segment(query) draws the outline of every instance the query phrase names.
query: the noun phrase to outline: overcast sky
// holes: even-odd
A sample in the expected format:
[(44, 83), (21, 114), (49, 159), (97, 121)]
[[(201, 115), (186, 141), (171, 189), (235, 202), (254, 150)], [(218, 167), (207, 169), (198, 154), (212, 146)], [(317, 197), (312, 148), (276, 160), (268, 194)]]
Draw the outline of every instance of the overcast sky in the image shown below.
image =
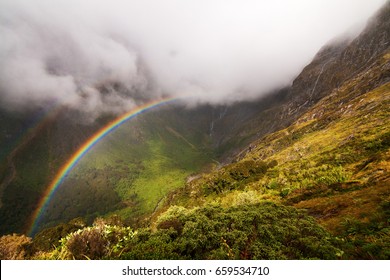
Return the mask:
[[(223, 102), (248, 98), (264, 94), (270, 90), (289, 84), (322, 46), (334, 37), (346, 32), (356, 32), (385, 1), (377, 0), (177, 0), (0, 0), (0, 103), (8, 107), (41, 104), (48, 101), (75, 106), (91, 112), (125, 110), (134, 106), (133, 95), (156, 98), (164, 94), (175, 96), (195, 95), (210, 102)], [(108, 82), (120, 82), (124, 85), (118, 93), (113, 88), (108, 95), (102, 95), (96, 88)]]

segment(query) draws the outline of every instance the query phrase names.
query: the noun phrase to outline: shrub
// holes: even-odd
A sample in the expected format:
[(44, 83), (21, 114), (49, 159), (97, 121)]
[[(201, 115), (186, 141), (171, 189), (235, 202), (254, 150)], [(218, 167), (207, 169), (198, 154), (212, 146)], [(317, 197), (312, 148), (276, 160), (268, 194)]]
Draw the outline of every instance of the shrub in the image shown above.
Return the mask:
[(86, 226), (85, 220), (81, 218), (75, 218), (66, 224), (62, 223), (54, 227), (44, 229), (35, 235), (33, 241), (32, 239), (31, 251), (34, 253), (42, 251), (48, 251), (52, 250), (56, 247), (60, 246), (60, 240), (69, 234), (69, 233), (74, 232)]
[[(329, 233), (316, 223), (316, 221), (304, 213), (293, 208), (271, 203), (260, 203), (253, 205), (241, 205), (225, 208), (218, 206), (207, 206), (188, 211), (184, 214), (168, 220), (167, 224), (162, 223), (156, 232), (139, 233), (127, 243), (125, 251), (121, 258), (138, 259), (282, 259), (305, 259), (309, 258), (328, 259), (337, 259), (343, 252), (337, 248), (336, 244)], [(176, 231), (174, 223), (180, 223), (181, 231)], [(169, 222), (173, 226), (168, 226)]]
[(181, 234), (183, 228), (183, 224), (177, 219), (173, 219), (171, 220), (167, 220), (162, 222), (158, 224), (157, 228), (160, 229), (173, 229), (179, 234)]
[(272, 179), (267, 185), (266, 187), (269, 189), (275, 189), (279, 188), (280, 185), (277, 179)]
[(279, 163), (275, 160), (270, 160), (272, 161), (268, 162), (267, 166), (269, 169), (272, 168), (276, 167), (278, 164)]
[(236, 197), (235, 195), (233, 204), (235, 205), (239, 205), (254, 204), (259, 202), (260, 200), (260, 198), (257, 192), (253, 191), (249, 191), (245, 192), (240, 192)]
[(169, 207), (169, 209), (163, 213), (158, 217), (157, 224), (174, 219), (175, 219), (178, 217), (185, 215), (188, 211), (187, 209), (181, 206), (177, 206), (176, 205)]
[(322, 184), (329, 185), (337, 183), (341, 183), (345, 182), (350, 178), (350, 174), (344, 170), (345, 169), (341, 166), (335, 166), (337, 167), (329, 166), (323, 166), (322, 171), (321, 169), (319, 173), (318, 171), (318, 176), (316, 180), (316, 183)]
[(20, 260), (25, 259), (27, 255), (28, 247), (31, 243), (31, 238), (28, 237), (24, 235), (20, 235), (15, 234), (11, 235), (7, 235), (0, 237), (0, 259), (5, 260)]
[[(241, 187), (248, 183), (256, 181), (263, 177), (266, 172), (268, 168), (268, 164), (262, 161), (246, 160), (235, 163), (226, 166), (217, 172), (208, 180), (204, 186), (204, 190), (206, 195), (207, 195), (213, 192), (216, 193), (222, 193), (226, 191), (230, 191)], [(272, 164), (276, 164), (275, 162)]]
[(280, 196), (283, 197), (285, 197), (290, 193), (291, 189), (289, 188), (283, 188), (280, 192)]
[(124, 246), (124, 244), (134, 237), (134, 233), (130, 227), (125, 227), (108, 225), (103, 223), (102, 220), (98, 220), (93, 227), (87, 227), (70, 234), (61, 240), (61, 248), (64, 252), (65, 258), (76, 259), (98, 259), (116, 257), (122, 253)]

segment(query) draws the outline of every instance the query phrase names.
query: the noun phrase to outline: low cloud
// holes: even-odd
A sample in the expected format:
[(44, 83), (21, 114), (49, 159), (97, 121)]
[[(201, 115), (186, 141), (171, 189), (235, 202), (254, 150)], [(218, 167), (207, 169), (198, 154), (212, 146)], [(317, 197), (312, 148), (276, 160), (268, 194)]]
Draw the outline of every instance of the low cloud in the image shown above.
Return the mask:
[(118, 112), (127, 110), (140, 102), (165, 96), (196, 96), (203, 101), (213, 103), (222, 103), (253, 98), (290, 83), (293, 79), (327, 41), (347, 30), (352, 30), (356, 33), (365, 21), (383, 4), (383, 0), (363, 0), (323, 1), (298, 0), (294, 1), (184, 0), (128, 0), (0, 0), (0, 104), (8, 108), (23, 108), (27, 106), (42, 106), (47, 103), (63, 104), (96, 115), (102, 112)]

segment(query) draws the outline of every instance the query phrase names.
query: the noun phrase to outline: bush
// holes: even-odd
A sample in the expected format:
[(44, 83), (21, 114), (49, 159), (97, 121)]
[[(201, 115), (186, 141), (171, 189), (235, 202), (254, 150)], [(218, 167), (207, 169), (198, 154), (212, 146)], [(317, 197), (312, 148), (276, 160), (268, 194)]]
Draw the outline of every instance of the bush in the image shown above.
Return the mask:
[(260, 199), (260, 197), (258, 193), (254, 191), (248, 191), (246, 192), (241, 192), (237, 195), (234, 198), (233, 206), (234, 205), (243, 205), (254, 204), (259, 203)]
[[(128, 227), (113, 225), (107, 225), (101, 218), (95, 222), (94, 226), (81, 229), (68, 235), (61, 240), (61, 246), (50, 254), (42, 255), (41, 258), (70, 259), (217, 259), (338, 259), (343, 253), (338, 247), (338, 242), (312, 218), (297, 209), (269, 202), (263, 202), (255, 204), (244, 204), (224, 208), (218, 205), (209, 205), (189, 210), (185, 208), (173, 206), (158, 219), (157, 230), (145, 229), (140, 229), (135, 232)], [(366, 246), (365, 250), (375, 252), (378, 247)]]
[[(206, 183), (204, 186), (204, 190), (206, 195), (212, 193), (222, 193), (226, 191), (230, 191), (241, 187), (248, 183), (256, 181), (263, 177), (266, 172), (268, 168), (268, 164), (262, 161), (246, 160), (235, 163), (226, 166), (213, 175)], [(277, 164), (275, 161), (271, 164)]]
[(267, 185), (266, 187), (269, 189), (278, 189), (280, 185), (280, 184), (277, 179), (272, 179)]
[(280, 196), (283, 197), (285, 197), (290, 193), (291, 189), (289, 188), (283, 188), (280, 192)]
[[(337, 248), (335, 241), (327, 231), (317, 224), (315, 220), (295, 208), (278, 205), (271, 203), (261, 203), (253, 205), (242, 205), (226, 208), (218, 206), (207, 206), (198, 208), (164, 221), (156, 232), (147, 232), (137, 234), (127, 245), (122, 258), (137, 259), (278, 259), (337, 259), (343, 252)], [(180, 230), (175, 229), (176, 225), (180, 225)]]
[(34, 254), (41, 251), (48, 251), (52, 250), (56, 247), (60, 246), (60, 240), (68, 235), (69, 233), (74, 232), (86, 226), (85, 220), (81, 218), (75, 218), (66, 224), (62, 223), (54, 227), (44, 229), (35, 235), (32, 241), (31, 250)]
[(73, 259), (99, 259), (117, 257), (122, 253), (125, 244), (134, 237), (134, 233), (130, 227), (123, 227), (114, 225), (108, 225), (103, 222), (105, 220), (98, 220), (93, 227), (87, 227), (70, 234), (61, 240), (62, 258)]
[(7, 235), (0, 237), (0, 259), (3, 260), (21, 260), (26, 258), (29, 245), (31, 244), (31, 238), (28, 237), (24, 235), (20, 235), (14, 234), (12, 235)]
[(334, 167), (332, 166), (328, 166), (324, 165), (326, 166), (322, 166), (322, 171), (321, 169), (319, 173), (315, 183), (329, 185), (337, 183), (341, 183), (345, 182), (350, 178), (350, 174), (344, 170), (343, 166), (338, 166)]

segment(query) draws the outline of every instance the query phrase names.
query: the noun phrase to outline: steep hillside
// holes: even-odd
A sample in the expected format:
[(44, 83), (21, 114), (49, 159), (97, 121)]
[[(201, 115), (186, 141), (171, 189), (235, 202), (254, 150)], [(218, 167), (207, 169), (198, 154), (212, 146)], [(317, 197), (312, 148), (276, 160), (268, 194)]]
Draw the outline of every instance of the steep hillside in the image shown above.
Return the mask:
[[(255, 101), (221, 106), (205, 105), (190, 109), (184, 106), (172, 105), (149, 112), (126, 124), (98, 144), (67, 177), (44, 213), (40, 232), (31, 240), (7, 236), (0, 240), (0, 248), (10, 240), (23, 243), (30, 258), (179, 258), (211, 258), (244, 259), (257, 258), (390, 259), (390, 150), (390, 2), (387, 2), (359, 36), (352, 40), (338, 40), (322, 48), (310, 64), (306, 66), (289, 87)], [(61, 113), (36, 131), (28, 134), (7, 156), (1, 167), (2, 206), (0, 210), (1, 233), (22, 232), (25, 224), (47, 185), (71, 153), (111, 117), (105, 116), (93, 125), (76, 125)], [(15, 123), (23, 128), (23, 119), (11, 116)], [(4, 125), (3, 131), (10, 131), (11, 139), (17, 132)], [(85, 227), (101, 215), (105, 220), (97, 219), (93, 226)], [(8, 144), (6, 133), (0, 140)], [(52, 252), (52, 244), (59, 247)]]
[[(117, 216), (105, 220), (99, 219), (90, 227), (77, 220), (42, 231), (31, 241), (24, 237), (10, 236), (3, 237), (0, 243), (9, 242), (24, 244), (23, 257), (43, 259), (102, 259), (281, 259), (390, 259), (390, 214), (389, 210), (390, 194), (390, 125), (390, 82), (385, 83), (374, 89), (364, 90), (370, 77), (376, 76), (389, 65), (390, 53), (385, 53), (377, 63), (377, 67), (344, 83), (287, 128), (268, 135), (253, 143), (237, 157), (236, 161), (193, 179), (180, 188), (170, 193), (164, 204), (155, 211), (148, 228), (127, 228)], [(53, 242), (58, 247), (54, 250), (49, 248)]]
[[(390, 258), (390, 214), (389, 210), (390, 194), (390, 82), (363, 94), (353, 91), (359, 80), (352, 80), (335, 91), (288, 128), (269, 135), (252, 144), (251, 148), (241, 155), (238, 161), (192, 181), (183, 188), (171, 194), (167, 205), (161, 212), (175, 204), (190, 209), (210, 205), (219, 205), (227, 210), (240, 205), (255, 205), (264, 201), (271, 201), (305, 210), (329, 231), (340, 238), (346, 258), (383, 259)], [(383, 59), (383, 63), (389, 63), (390, 56), (386, 55)]]
[(388, 66), (381, 63), (381, 57), (386, 54), (390, 46), (390, 23), (388, 19), (390, 15), (390, 6), (388, 2), (376, 15), (371, 18), (363, 32), (355, 39), (346, 38), (342, 37), (332, 41), (321, 49), (310, 64), (309, 63), (294, 80), (291, 86), (273, 93), (257, 102), (250, 102), (220, 109), (217, 116), (221, 116), (221, 111), (225, 117), (219, 121), (217, 117), (213, 128), (217, 132), (214, 138), (218, 153), (231, 156), (235, 154), (245, 145), (249, 145), (250, 142), (260, 138), (267, 134), (286, 127), (291, 124), (320, 100), (328, 95), (336, 88), (375, 67), (382, 67), (376, 75), (366, 76), (366, 81), (363, 90), (373, 89), (389, 80)]
[[(385, 73), (389, 73), (390, 52), (386, 51), (368, 70), (343, 83), (286, 129), (271, 134), (251, 144), (249, 148), (241, 153), (235, 162), (214, 171), (190, 182), (183, 188), (171, 195), (167, 207), (173, 204), (191, 208), (216, 203), (228, 209), (237, 205), (258, 203), (268, 200), (306, 210), (322, 225), (345, 242), (345, 251), (347, 258), (390, 258), (390, 252), (390, 215), (389, 211), (390, 189), (390, 84)], [(373, 88), (372, 81), (379, 81), (381, 77), (385, 78)]]
[[(218, 204), (227, 209), (240, 205), (255, 204), (267, 200), (305, 210), (327, 229), (342, 240), (346, 258), (390, 258), (389, 248), (390, 232), (389, 222), (390, 180), (390, 137), (390, 50), (388, 45), (389, 39), (389, 4), (378, 15), (379, 20), (373, 20), (362, 34), (357, 38), (331, 54), (325, 50), (335, 50), (340, 46), (328, 46), (318, 54), (312, 64), (308, 65), (294, 83), (290, 93), (298, 90), (298, 85), (304, 81), (310, 71), (318, 70), (318, 60), (322, 58), (335, 62), (332, 68), (320, 70), (324, 76), (322, 83), (320, 77), (315, 83), (323, 98), (309, 109), (290, 126), (277, 132), (268, 135), (254, 142), (236, 158), (234, 162), (193, 180), (181, 189), (171, 194), (166, 206), (161, 212), (173, 205), (179, 205), (186, 208), (201, 207), (211, 204)], [(340, 73), (340, 77), (336, 83), (335, 75), (330, 75), (336, 68), (343, 69), (352, 63), (356, 63), (354, 72), (349, 71)], [(369, 58), (367, 61), (350, 56), (351, 50), (364, 57)], [(334, 86), (328, 89), (322, 85), (327, 80)], [(371, 40), (378, 40), (378, 44), (374, 44)], [(309, 93), (315, 92), (311, 86)], [(298, 102), (301, 96), (291, 103)], [(369, 40), (366, 46), (363, 40)]]
[[(310, 64), (306, 66), (300, 74), (294, 81), (289, 93), (289, 98), (293, 100), (290, 113), (295, 113), (294, 109), (303, 106), (309, 107), (322, 98), (327, 96), (336, 88), (340, 86), (347, 81), (368, 70), (375, 66), (383, 55), (389, 50), (390, 27), (389, 14), (390, 6), (387, 2), (377, 14), (370, 19), (366, 27), (359, 36), (352, 40), (348, 38), (338, 38), (321, 49)], [(376, 76), (366, 77), (372, 81), (368, 81), (363, 90), (373, 89), (388, 79), (388, 72), (384, 70)]]

